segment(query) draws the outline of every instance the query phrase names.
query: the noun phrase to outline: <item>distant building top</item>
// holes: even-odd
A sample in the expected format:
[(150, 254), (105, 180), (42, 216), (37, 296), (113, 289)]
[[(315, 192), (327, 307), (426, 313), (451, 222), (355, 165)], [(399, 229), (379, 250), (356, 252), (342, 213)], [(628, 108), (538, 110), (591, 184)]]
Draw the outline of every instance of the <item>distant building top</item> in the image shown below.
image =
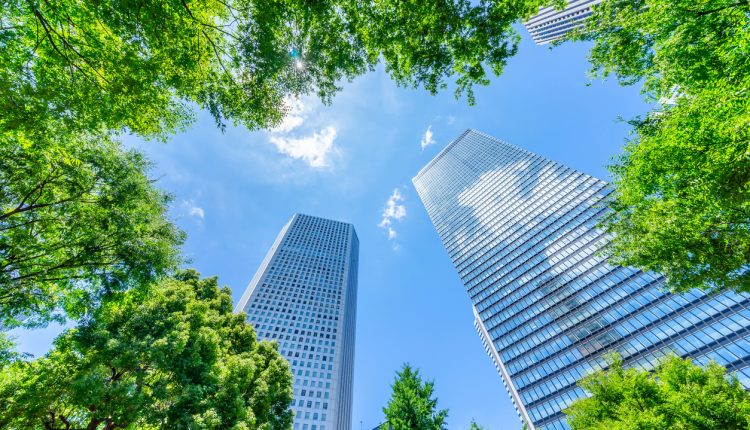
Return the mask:
[(550, 7), (541, 8), (539, 13), (526, 22), (524, 24), (530, 34), (537, 45), (547, 44), (561, 38), (574, 29), (584, 26), (584, 20), (592, 14), (591, 6), (601, 3), (602, 0), (569, 0), (566, 9), (560, 10)]

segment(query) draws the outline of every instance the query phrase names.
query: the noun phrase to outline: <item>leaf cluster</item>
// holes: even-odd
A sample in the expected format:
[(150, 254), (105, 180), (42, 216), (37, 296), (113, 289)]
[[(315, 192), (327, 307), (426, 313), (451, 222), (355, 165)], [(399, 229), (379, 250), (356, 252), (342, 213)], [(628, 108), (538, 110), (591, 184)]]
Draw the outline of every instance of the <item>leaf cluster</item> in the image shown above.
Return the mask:
[(441, 0), (433, 2), (386, 0), (373, 2), (360, 6), (364, 20), (357, 31), (361, 36), (369, 61), (374, 64), (378, 57), (382, 56), (387, 71), (398, 84), (417, 88), (422, 86), (433, 94), (447, 87), (447, 78), (456, 76), (455, 87), (456, 98), (466, 94), (470, 104), (474, 103), (473, 86), (489, 84), (489, 71), (497, 76), (501, 74), (509, 58), (516, 54), (520, 37), (510, 25), (537, 12), (540, 6), (549, 5), (552, 1), (538, 1), (482, 0), (476, 3), (465, 0)]
[(746, 0), (638, 0), (634, 1), (606, 0), (597, 6), (585, 29), (574, 34), (572, 38), (594, 41), (590, 56), (593, 76), (605, 77), (613, 75), (624, 85), (643, 83), (643, 91), (649, 99), (659, 101), (660, 108), (645, 118), (632, 120), (633, 134), (622, 155), (611, 168), (615, 190), (611, 202), (612, 214), (604, 221), (604, 227), (615, 235), (610, 250), (614, 262), (666, 274), (668, 287), (677, 292), (696, 288), (750, 291), (750, 115), (750, 3)]
[(621, 359), (615, 355), (608, 371), (599, 371), (581, 380), (578, 385), (591, 396), (577, 401), (564, 411), (572, 430), (612, 430), (641, 429), (645, 430), (678, 429), (686, 430), (715, 429), (735, 430), (746, 429), (750, 426), (750, 395), (734, 375), (726, 375), (726, 370), (713, 361), (704, 369), (688, 360), (672, 356), (666, 358), (653, 373), (633, 368), (624, 368)]
[(155, 188), (147, 174), (151, 164), (135, 150), (126, 150), (109, 134), (88, 135), (59, 128), (28, 133), (20, 131), (0, 133), (0, 322), (7, 327), (23, 323), (27, 325), (43, 324), (51, 318), (62, 320), (67, 312), (72, 318), (84, 315), (104, 295), (135, 286), (143, 286), (168, 273), (181, 262), (179, 247), (185, 235), (166, 217), (170, 196)]
[(258, 429), (279, 430), (291, 428), (292, 379), (288, 364), (278, 352), (275, 344), (257, 339), (244, 314), (233, 314), (231, 295), (227, 288), (219, 289), (216, 278), (200, 279), (198, 272), (188, 270), (162, 281), (147, 292), (131, 290), (114, 299), (105, 301), (87, 321), (63, 333), (55, 342), (54, 348), (44, 357), (30, 362), (20, 361), (5, 367), (0, 373), (0, 427), (11, 429), (65, 429), (78, 428), (101, 429)]
[(10, 337), (6, 332), (0, 331), (0, 369), (1, 369), (10, 364), (19, 360), (26, 358), (28, 354), (18, 353), (16, 350), (16, 344), (13, 338)]
[(605, 221), (608, 229), (617, 235), (609, 249), (616, 263), (635, 266), (664, 274), (671, 290), (686, 291), (695, 288), (750, 291), (750, 172), (750, 97), (734, 94), (736, 89), (717, 87), (703, 90), (694, 97), (684, 97), (660, 114), (635, 123), (638, 134), (626, 147), (625, 152), (613, 168), (615, 191), (611, 206), (614, 210)]

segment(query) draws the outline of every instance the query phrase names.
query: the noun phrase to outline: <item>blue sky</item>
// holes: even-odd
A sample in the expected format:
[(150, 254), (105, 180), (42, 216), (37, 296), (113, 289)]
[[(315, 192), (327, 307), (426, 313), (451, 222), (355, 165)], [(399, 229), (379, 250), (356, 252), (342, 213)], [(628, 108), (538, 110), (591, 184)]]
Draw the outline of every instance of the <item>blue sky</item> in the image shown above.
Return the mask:
[[(623, 88), (613, 81), (589, 81), (586, 44), (567, 44), (552, 50), (534, 45), (525, 30), (520, 29), (523, 38), (518, 55), (511, 59), (504, 74), (476, 92), (476, 107), (454, 99), (450, 89), (434, 97), (422, 90), (397, 88), (381, 69), (346, 84), (331, 106), (323, 106), (313, 98), (294, 100), (292, 116), (275, 131), (251, 132), (234, 126), (221, 133), (207, 114), (198, 113), (195, 125), (166, 144), (127, 139), (128, 144), (141, 148), (156, 164), (152, 173), (159, 185), (175, 195), (171, 216), (189, 235), (184, 251), (202, 275), (218, 275), (221, 283), (230, 286), (237, 301), (283, 225), (296, 211), (353, 223), (361, 240), (353, 421), (353, 429), (370, 430), (380, 422), (395, 371), (406, 361), (419, 368), (425, 377), (435, 380), (439, 406), (449, 409), (448, 429), (467, 429), (471, 418), (493, 430), (521, 428), (503, 385), (473, 328), (470, 301), (412, 186), (411, 179), (443, 147), (467, 128), (473, 128), (606, 180), (606, 165), (621, 149), (630, 127), (616, 118), (630, 118), (649, 110), (635, 87)], [(28, 332), (16, 332), (21, 350), (43, 355), (58, 327)]]

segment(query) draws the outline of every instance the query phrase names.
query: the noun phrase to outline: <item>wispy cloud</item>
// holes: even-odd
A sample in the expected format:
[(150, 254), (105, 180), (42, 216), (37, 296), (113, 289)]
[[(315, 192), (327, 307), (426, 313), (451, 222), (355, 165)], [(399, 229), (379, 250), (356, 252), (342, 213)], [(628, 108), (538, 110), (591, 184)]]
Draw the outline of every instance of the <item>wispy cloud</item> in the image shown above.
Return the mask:
[(433, 137), (433, 134), (431, 130), (431, 126), (430, 124), (425, 132), (420, 142), (421, 148), (424, 149), (428, 146), (436, 143)]
[(300, 99), (290, 97), (284, 101), (289, 111), (281, 124), (270, 130), (270, 141), (280, 153), (305, 161), (310, 167), (319, 168), (328, 167), (330, 163), (329, 157), (334, 149), (334, 143), (337, 133), (336, 129), (332, 124), (306, 135), (291, 135), (296, 130), (304, 126), (312, 109)]
[(315, 131), (312, 135), (299, 138), (293, 138), (271, 135), (270, 140), (277, 148), (282, 153), (290, 156), (296, 159), (302, 159), (312, 167), (318, 168), (327, 167), (329, 164), (328, 156), (333, 148), (333, 143), (336, 137), (336, 130), (334, 126), (329, 126), (316, 133)]
[(397, 233), (393, 226), (393, 221), (399, 221), (406, 216), (406, 209), (404, 205), (400, 204), (404, 199), (398, 189), (395, 189), (386, 203), (386, 206), (382, 213), (382, 218), (378, 226), (386, 230), (388, 234), (388, 239), (392, 240), (397, 237)]
[(203, 208), (195, 204), (194, 200), (186, 200), (181, 203), (181, 206), (184, 212), (189, 216), (198, 218), (202, 220), (205, 218), (205, 213)]

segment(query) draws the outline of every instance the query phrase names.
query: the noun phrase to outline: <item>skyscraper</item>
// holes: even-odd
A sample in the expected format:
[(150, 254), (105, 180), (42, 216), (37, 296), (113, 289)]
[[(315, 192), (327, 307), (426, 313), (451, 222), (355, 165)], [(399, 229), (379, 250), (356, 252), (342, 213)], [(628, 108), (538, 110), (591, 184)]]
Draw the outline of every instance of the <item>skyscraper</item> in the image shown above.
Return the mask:
[(558, 10), (552, 7), (541, 8), (538, 14), (533, 17), (526, 22), (524, 24), (536, 44), (541, 45), (552, 42), (562, 37), (570, 31), (584, 25), (584, 20), (592, 14), (591, 6), (601, 3), (602, 0), (569, 0), (566, 8), (562, 10)]
[(357, 297), (358, 238), (351, 224), (296, 213), (282, 229), (239, 302), (235, 312), (245, 311), (259, 338), (278, 341), (280, 351), (289, 362), (294, 378), (294, 430), (349, 430), (351, 426), (352, 391)]
[(697, 291), (676, 295), (664, 292), (662, 276), (626, 267), (611, 266), (600, 253), (610, 238), (596, 226), (606, 209), (601, 204), (610, 192), (608, 183), (470, 129), (453, 141), (422, 169), (413, 180), (422, 201), (471, 298), (477, 331), (495, 364), (522, 420), (531, 428), (568, 429), (562, 410), (585, 394), (575, 383), (582, 377), (607, 365), (602, 355), (610, 351), (620, 352), (626, 365), (652, 368), (664, 354), (672, 352), (704, 364), (713, 359), (738, 374), (745, 387), (750, 381), (750, 298), (729, 292), (709, 295)]

